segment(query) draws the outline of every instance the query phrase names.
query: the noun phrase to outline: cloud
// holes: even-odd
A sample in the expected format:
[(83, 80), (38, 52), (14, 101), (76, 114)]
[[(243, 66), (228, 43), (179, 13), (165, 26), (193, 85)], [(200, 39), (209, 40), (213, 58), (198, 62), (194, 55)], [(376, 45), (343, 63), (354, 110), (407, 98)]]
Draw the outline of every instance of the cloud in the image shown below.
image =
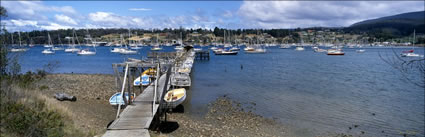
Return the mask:
[(256, 28), (256, 27), (265, 28), (284, 28), (307, 27), (314, 27), (319, 26), (330, 27), (347, 26), (359, 21), (369, 19), (392, 15), (407, 12), (423, 10), (424, 8), (424, 1), (244, 1), (237, 13), (243, 20), (242, 21), (246, 26)]
[(55, 23), (49, 23), (48, 25), (44, 25), (40, 26), (41, 29), (50, 30), (67, 29), (73, 28), (74, 27), (62, 25)]
[(60, 15), (56, 14), (55, 17), (56, 21), (64, 23), (73, 25), (77, 25), (77, 22), (73, 19), (68, 16), (61, 14)]
[(20, 20), (22, 19), (18, 20), (12, 20), (14, 19), (10, 20), (10, 22), (12, 25), (20, 27), (25, 26), (37, 26), (37, 21), (25, 20)]
[(5, 7), (8, 12), (8, 18), (11, 19), (34, 19), (43, 20), (48, 19), (47, 16), (46, 16), (41, 13), (57, 12), (72, 15), (78, 13), (72, 7), (68, 6), (64, 6), (60, 7), (56, 6), (48, 6), (44, 5), (41, 1), (1, 1), (2, 6)]
[(149, 11), (153, 9), (145, 8), (131, 8), (128, 10), (133, 11)]

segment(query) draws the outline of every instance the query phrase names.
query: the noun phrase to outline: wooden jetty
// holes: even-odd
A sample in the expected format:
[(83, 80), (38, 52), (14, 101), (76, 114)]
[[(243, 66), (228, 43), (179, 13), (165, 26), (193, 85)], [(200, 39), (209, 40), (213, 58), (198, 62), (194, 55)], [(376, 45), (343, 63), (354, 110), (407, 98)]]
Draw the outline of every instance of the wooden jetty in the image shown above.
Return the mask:
[[(117, 90), (121, 92), (121, 95), (124, 95), (124, 92), (128, 92), (130, 96), (133, 92), (131, 87), (132, 81), (128, 78), (132, 76), (132, 70), (136, 69), (151, 68), (156, 68), (157, 72), (156, 77), (157, 79), (153, 82), (139, 95), (132, 101), (122, 97), (126, 106), (124, 110), (121, 113), (121, 105), (118, 104), (117, 117), (108, 127), (106, 132), (102, 137), (115, 137), (119, 136), (132, 137), (139, 136), (146, 137), (150, 137), (148, 130), (158, 112), (163, 113), (163, 98), (170, 87), (170, 77), (173, 64), (179, 60), (184, 60), (188, 56), (187, 52), (182, 54), (170, 53), (158, 53), (151, 53), (152, 57), (156, 56), (156, 59), (145, 61), (134, 59), (132, 59), (128, 62), (116, 64), (112, 64), (116, 77)], [(125, 70), (123, 79), (121, 79), (121, 75), (117, 69), (123, 66)], [(173, 55), (175, 58), (170, 61), (166, 59), (171, 59)]]

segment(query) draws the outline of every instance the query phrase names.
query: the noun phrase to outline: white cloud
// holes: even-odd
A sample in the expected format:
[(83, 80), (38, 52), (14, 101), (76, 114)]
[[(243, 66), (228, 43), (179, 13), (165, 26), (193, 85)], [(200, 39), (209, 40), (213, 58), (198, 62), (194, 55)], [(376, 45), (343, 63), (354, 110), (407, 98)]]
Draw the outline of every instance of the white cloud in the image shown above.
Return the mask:
[(324, 27), (347, 26), (358, 21), (392, 15), (407, 12), (423, 10), (424, 8), (424, 1), (244, 1), (244, 2), (239, 9), (238, 14), (243, 20), (241, 22), (245, 23), (245, 25), (250, 27), (273, 28), (284, 28), (305, 27), (326, 26)]
[(64, 23), (73, 25), (77, 25), (77, 22), (73, 19), (68, 16), (61, 14), (60, 15), (56, 14), (55, 17), (56, 21)]
[(153, 9), (145, 8), (131, 8), (128, 10), (133, 11), (149, 11)]
[(27, 20), (20, 20), (22, 19), (18, 20), (12, 20), (14, 19), (10, 20), (11, 24), (12, 25), (20, 27), (25, 26), (37, 26), (37, 21)]
[(56, 12), (72, 15), (73, 15), (77, 13), (72, 7), (68, 6), (64, 6), (60, 7), (56, 6), (48, 6), (43, 4), (43, 2), (39, 1), (1, 1), (1, 5), (7, 9), (8, 13), (8, 18), (13, 19), (30, 19), (34, 20), (35, 19), (39, 20), (43, 20), (47, 19), (47, 16), (43, 15), (43, 13), (47, 13)]
[(72, 28), (71, 26), (59, 25), (61, 24), (53, 23), (49, 23), (48, 25), (44, 25), (40, 26), (41, 29), (52, 30), (64, 29), (68, 29)]

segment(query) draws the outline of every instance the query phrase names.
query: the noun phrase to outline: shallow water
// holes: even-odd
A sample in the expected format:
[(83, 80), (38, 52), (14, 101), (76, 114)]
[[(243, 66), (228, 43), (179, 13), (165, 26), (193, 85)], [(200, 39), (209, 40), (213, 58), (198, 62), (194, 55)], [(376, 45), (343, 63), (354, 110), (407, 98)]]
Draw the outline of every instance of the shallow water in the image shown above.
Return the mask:
[[(207, 110), (207, 104), (220, 96), (226, 95), (239, 102), (247, 104), (255, 104), (254, 112), (263, 116), (276, 119), (288, 127), (290, 134), (297, 136), (309, 136), (324, 135), (336, 133), (345, 133), (366, 136), (399, 136), (405, 134), (409, 135), (424, 136), (424, 89), (406, 81), (399, 72), (387, 64), (380, 58), (378, 54), (393, 56), (393, 50), (397, 53), (410, 48), (366, 48), (366, 53), (356, 53), (354, 49), (344, 49), (346, 56), (328, 56), (323, 53), (314, 53), (309, 47), (304, 51), (295, 51), (291, 49), (283, 49), (273, 48), (268, 50), (268, 54), (244, 54), (242, 50), (237, 56), (216, 56), (212, 54), (210, 61), (195, 61), (192, 76), (192, 86), (184, 104), (187, 115), (202, 116)], [(59, 68), (55, 69), (55, 73), (96, 73), (113, 74), (111, 63), (120, 63), (127, 57), (139, 58), (146, 55), (149, 48), (145, 47), (138, 55), (122, 55), (110, 53), (108, 47), (98, 47), (96, 56), (80, 56), (59, 51), (54, 55), (41, 55), (42, 47), (35, 47), (19, 56), (23, 71), (33, 70), (41, 68), (48, 62), (59, 61)], [(415, 79), (422, 79), (419, 73), (413, 73), (408, 76)], [(424, 48), (415, 48), (416, 53), (424, 54)], [(174, 47), (164, 47), (166, 51), (172, 51)]]

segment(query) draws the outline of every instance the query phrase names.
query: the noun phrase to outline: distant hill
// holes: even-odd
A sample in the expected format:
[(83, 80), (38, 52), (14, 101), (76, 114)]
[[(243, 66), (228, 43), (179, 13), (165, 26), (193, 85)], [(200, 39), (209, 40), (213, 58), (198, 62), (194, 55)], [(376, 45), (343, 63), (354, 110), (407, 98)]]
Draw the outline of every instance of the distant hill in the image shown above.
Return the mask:
[(425, 33), (425, 11), (420, 11), (416, 12), (412, 12), (395, 15), (391, 16), (383, 17), (375, 19), (367, 20), (352, 24), (352, 25), (346, 28), (346, 29), (354, 31), (363, 31), (384, 32), (389, 33), (392, 35), (398, 36), (402, 35), (410, 35), (413, 31), (415, 28), (417, 33)]

